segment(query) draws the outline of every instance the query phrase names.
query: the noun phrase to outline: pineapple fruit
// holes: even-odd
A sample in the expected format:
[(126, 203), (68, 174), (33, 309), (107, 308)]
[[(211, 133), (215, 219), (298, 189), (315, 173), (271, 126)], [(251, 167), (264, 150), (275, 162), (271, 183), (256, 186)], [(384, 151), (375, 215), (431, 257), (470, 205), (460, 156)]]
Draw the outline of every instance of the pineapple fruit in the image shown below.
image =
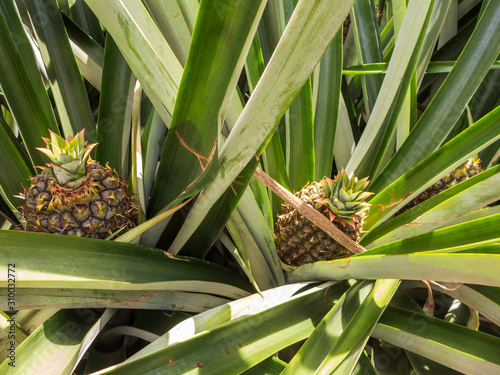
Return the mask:
[(90, 152), (97, 144), (87, 145), (84, 139), (84, 130), (66, 140), (52, 131), (49, 138), (43, 138), (47, 148), (38, 148), (52, 161), (41, 168), (41, 173), (31, 179), (31, 186), (19, 196), (25, 200), (25, 204), (21, 208), (21, 214), (24, 224), (24, 230), (82, 237), (104, 238), (121, 229), (127, 230), (135, 226), (133, 221), (136, 210), (132, 196), (128, 191), (127, 185), (121, 176), (107, 165), (103, 166), (89, 157)]
[[(358, 242), (363, 229), (364, 221), (370, 205), (364, 200), (372, 194), (365, 191), (369, 182), (367, 178), (359, 180), (352, 174), (348, 176), (343, 169), (334, 179), (325, 178), (319, 182), (308, 183), (295, 195), (331, 220), (333, 224), (354, 241)], [(290, 206), (285, 204), (276, 222), (274, 238), (278, 254), (283, 262), (289, 265), (296, 266), (323, 260), (329, 260), (347, 257), (351, 255), (350, 251), (331, 238), (320, 229)]]
[(463, 164), (445, 176), (412, 200), (396, 213), (398, 215), (416, 206), (426, 200), (431, 198), (445, 190), (456, 185), (461, 182), (481, 172), (480, 159), (475, 157), (469, 159)]

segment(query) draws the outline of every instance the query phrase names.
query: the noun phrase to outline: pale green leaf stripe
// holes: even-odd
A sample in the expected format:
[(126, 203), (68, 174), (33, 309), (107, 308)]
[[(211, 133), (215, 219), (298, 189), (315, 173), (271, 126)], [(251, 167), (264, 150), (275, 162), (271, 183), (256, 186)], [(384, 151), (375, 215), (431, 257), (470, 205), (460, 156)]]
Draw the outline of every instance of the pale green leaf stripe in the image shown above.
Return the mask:
[(296, 282), (308, 280), (331, 280), (352, 279), (390, 279), (427, 280), (500, 286), (500, 275), (498, 271), (500, 264), (500, 248), (496, 248), (493, 254), (469, 253), (423, 252), (419, 253), (399, 255), (368, 255), (333, 261), (324, 261), (302, 266), (287, 275), (289, 282)]
[[(315, 326), (335, 303), (345, 289), (345, 283), (339, 283), (327, 288), (323, 286), (283, 301), (277, 301), (265, 298), (265, 303), (248, 304), (249, 311), (245, 309), (245, 315), (195, 335), (193, 331), (199, 328), (190, 321), (186, 324), (179, 324), (185, 331), (181, 335), (190, 334), (191, 337), (185, 338), (166, 346), (165, 340), (160, 345), (154, 342), (155, 350), (134, 360), (129, 360), (122, 364), (95, 374), (155, 374), (159, 373), (178, 374), (199, 374), (200, 367), (204, 374), (237, 374), (255, 365), (281, 349), (308, 336), (313, 330)], [(229, 304), (217, 309), (219, 316), (226, 315), (233, 309)], [(283, 320), (284, 314), (290, 311), (295, 312)], [(279, 293), (279, 288), (269, 291), (275, 294)], [(176, 330), (176, 326), (167, 335)]]
[[(168, 310), (176, 311), (201, 312), (228, 302), (228, 299), (206, 294), (168, 290), (113, 290), (54, 288), (16, 288), (16, 310), (50, 309), (101, 308), (145, 309)], [(0, 310), (8, 310), (7, 298), (2, 298), (0, 302)], [(0, 288), (0, 293), (7, 296), (7, 288)]]
[[(228, 252), (232, 254), (235, 260), (238, 264), (256, 290), (260, 291), (259, 286), (252, 273), (252, 267), (249, 262), (248, 257), (246, 252), (247, 248), (245, 247), (247, 244), (244, 245), (237, 228), (232, 216), (226, 223), (226, 227), (229, 234), (228, 236), (224, 231), (219, 235), (219, 239), (223, 245), (227, 248)], [(250, 248), (250, 252), (255, 249)], [(250, 245), (255, 245), (254, 243)]]
[(103, 24), (106, 29), (113, 37), (135, 75), (140, 81), (148, 96), (165, 123), (170, 123), (170, 119), (173, 112), (178, 89), (183, 71), (182, 67), (149, 14), (140, 0), (135, 0), (104, 2), (100, 0), (85, 0), (89, 6)]
[(396, 212), (408, 202), (445, 175), (500, 137), (500, 107), (497, 108), (445, 144), (380, 192), (376, 192), (380, 185), (376, 186), (370, 185), (369, 189), (378, 193), (370, 200), (371, 208), (364, 230), (368, 231), (378, 225)]
[(238, 276), (218, 266), (189, 258), (175, 258), (168, 256), (161, 250), (135, 245), (103, 240), (27, 232), (1, 230), (0, 235), (0, 257), (6, 260), (0, 267), (0, 286), (5, 287), (7, 283), (7, 263), (15, 263), (18, 280), (16, 284), (16, 288), (62, 288), (128, 290), (170, 290), (208, 293), (235, 298), (248, 295), (249, 285)]
[[(290, 188), (294, 191), (298, 191), (309, 182), (315, 180), (315, 165), (314, 132), (313, 114), (312, 91), (311, 78), (308, 78), (298, 94), (291, 103), (283, 119), (285, 123), (285, 129), (286, 141), (284, 145), (286, 165)], [(278, 25), (282, 35), (286, 26), (289, 21), (297, 2), (292, 0), (285, 0), (282, 2), (284, 19), (280, 13), (272, 14), (275, 16), (270, 20)]]
[(372, 188), (374, 192), (378, 192), (409, 170), (438, 148), (462, 113), (464, 109), (500, 52), (500, 5), (499, 1), (490, 1), (486, 8), (466, 46), (462, 52), (454, 67), (410, 134), (406, 141), (396, 153), (388, 164), (373, 183)]
[(86, 334), (92, 326), (98, 319), (98, 315), (90, 310), (85, 311), (78, 313), (73, 310), (61, 310), (50, 318), (24, 341), (15, 351), (15, 366), (9, 366), (9, 361), (5, 360), (0, 367), (0, 373), (7, 375), (10, 374), (45, 374), (50, 375), (71, 374), (76, 364), (76, 360), (83, 340)]
[[(434, 0), (427, 0), (410, 3), (402, 25), (387, 72), (371, 115), (366, 127), (346, 168), (347, 173), (356, 172), (359, 177), (366, 177), (380, 161), (381, 156), (376, 148), (381, 147), (385, 149), (388, 145), (377, 145), (382, 142), (383, 134), (398, 114), (411, 79), (412, 72), (419, 52), (432, 11)], [(374, 139), (380, 140), (374, 144)]]
[(86, 128), (85, 138), (92, 143), (96, 140), (95, 126), (85, 86), (69, 41), (60, 12), (54, 0), (38, 0), (25, 2), (33, 26), (52, 90), (53, 95), (62, 128), (65, 136), (73, 135)]
[(480, 375), (500, 373), (500, 338), (481, 332), (476, 331), (432, 317), (411, 311), (389, 307), (383, 315), (379, 323), (374, 330), (372, 336), (398, 346), (447, 366), (463, 373)]
[[(73, 366), (73, 372), (76, 368), (82, 359), (85, 354), (89, 352), (89, 348), (94, 342), (97, 336), (108, 328), (108, 323), (111, 318), (114, 317), (117, 311), (116, 309), (106, 309), (102, 314), (97, 321), (86, 333), (79, 348), (78, 354), (75, 362)], [(88, 322), (92, 320), (94, 311), (87, 309), (83, 310), (78, 310), (75, 312), (79, 315), (85, 315)]]
[(344, 1), (325, 1), (318, 0), (299, 2), (278, 45), (257, 86), (237, 122), (220, 154), (220, 167), (214, 180), (200, 195), (190, 214), (171, 247), (169, 251), (177, 252), (193, 233), (212, 207), (251, 159), (262, 152), (276, 128), (279, 121), (292, 101), (308, 78), (326, 50), (337, 30), (342, 24), (354, 0)]

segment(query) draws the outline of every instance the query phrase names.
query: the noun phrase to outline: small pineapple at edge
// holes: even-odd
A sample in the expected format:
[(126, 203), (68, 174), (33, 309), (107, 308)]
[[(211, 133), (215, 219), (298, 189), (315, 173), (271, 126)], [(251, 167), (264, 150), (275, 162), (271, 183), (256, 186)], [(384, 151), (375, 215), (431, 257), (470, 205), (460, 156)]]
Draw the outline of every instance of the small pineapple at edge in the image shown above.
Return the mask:
[(133, 197), (128, 191), (128, 186), (121, 176), (107, 165), (103, 166), (89, 157), (90, 152), (97, 144), (87, 144), (84, 139), (84, 130), (76, 135), (65, 139), (51, 131), (50, 138), (43, 138), (46, 144), (46, 148), (38, 148), (52, 161), (41, 168), (41, 173), (31, 179), (31, 186), (19, 196), (27, 201), (21, 208), (21, 216), (24, 223), (24, 230), (29, 231), (84, 237), (104, 238), (121, 229), (126, 230), (134, 227), (134, 217), (137, 209), (133, 202)]
[(396, 215), (399, 215), (442, 192), (476, 175), (483, 171), (480, 165), (481, 159), (474, 157), (468, 159), (465, 163), (461, 165), (446, 175), (438, 181), (409, 202), (402, 208), (398, 211)]
[[(359, 242), (365, 219), (370, 206), (365, 200), (373, 193), (364, 191), (369, 184), (368, 177), (358, 180), (353, 174), (349, 175), (342, 169), (334, 179), (325, 178), (318, 182), (308, 183), (295, 195), (331, 220), (333, 224), (355, 242)], [(347, 257), (351, 255), (350, 251), (338, 243), (289, 205), (285, 204), (276, 222), (274, 238), (278, 254), (283, 262), (289, 265), (297, 266), (318, 261), (335, 259)]]

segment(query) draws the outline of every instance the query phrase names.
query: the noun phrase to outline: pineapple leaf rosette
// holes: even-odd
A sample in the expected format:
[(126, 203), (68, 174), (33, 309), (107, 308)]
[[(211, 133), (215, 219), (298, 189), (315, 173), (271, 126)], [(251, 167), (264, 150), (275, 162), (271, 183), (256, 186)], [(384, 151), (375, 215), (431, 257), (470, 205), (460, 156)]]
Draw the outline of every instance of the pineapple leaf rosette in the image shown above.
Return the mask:
[[(355, 242), (359, 242), (365, 220), (370, 204), (365, 201), (372, 193), (365, 191), (369, 183), (368, 178), (358, 180), (351, 172), (350, 176), (342, 169), (334, 179), (325, 178), (318, 182), (308, 183), (295, 195), (328, 218), (334, 225)], [(285, 204), (275, 226), (275, 241), (278, 253), (282, 261), (288, 265), (297, 266), (323, 260), (329, 260), (347, 257), (352, 254), (349, 250), (335, 241), (319, 228), (289, 205)]]
[(28, 231), (41, 232), (82, 237), (105, 238), (120, 230), (127, 230), (135, 226), (134, 219), (136, 208), (133, 202), (133, 197), (128, 191), (128, 186), (121, 176), (107, 165), (103, 166), (89, 157), (90, 153), (97, 143), (87, 144), (84, 139), (84, 129), (73, 137), (64, 138), (51, 131), (50, 138), (43, 138), (46, 144), (46, 148), (37, 148), (49, 158), (51, 162), (42, 167), (42, 172), (31, 179), (31, 186), (19, 196), (27, 201), (21, 208), (21, 216), (24, 222), (24, 229)]

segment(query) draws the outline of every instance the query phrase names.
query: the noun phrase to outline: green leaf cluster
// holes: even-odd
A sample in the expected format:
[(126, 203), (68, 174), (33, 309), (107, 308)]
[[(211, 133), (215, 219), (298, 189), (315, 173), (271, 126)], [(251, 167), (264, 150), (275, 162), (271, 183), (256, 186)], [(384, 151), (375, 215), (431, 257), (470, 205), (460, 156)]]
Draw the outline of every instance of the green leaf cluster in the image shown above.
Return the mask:
[[(241, 0), (138, 0), (116, 1), (80, 0), (5, 0), (0, 2), (0, 247), (0, 374), (91, 374), (365, 374), (500, 374), (500, 209), (499, 202), (500, 100), (500, 2), (493, 0)], [(111, 241), (26, 232), (20, 225), (18, 194), (43, 165), (77, 160), (80, 164), (90, 157), (117, 170), (128, 182), (140, 209), (135, 228)], [(291, 267), (281, 264), (274, 245), (274, 221), (284, 201), (253, 175), (258, 167), (292, 194), (308, 183), (346, 171), (344, 190), (326, 184), (349, 202), (354, 191), (370, 183), (358, 198), (370, 205), (359, 247), (366, 250), (352, 257)], [(402, 213), (409, 202), (475, 155), (481, 160), (481, 172)], [(83, 145), (82, 132), (92, 145)], [(70, 156), (68, 145), (78, 146)]]

